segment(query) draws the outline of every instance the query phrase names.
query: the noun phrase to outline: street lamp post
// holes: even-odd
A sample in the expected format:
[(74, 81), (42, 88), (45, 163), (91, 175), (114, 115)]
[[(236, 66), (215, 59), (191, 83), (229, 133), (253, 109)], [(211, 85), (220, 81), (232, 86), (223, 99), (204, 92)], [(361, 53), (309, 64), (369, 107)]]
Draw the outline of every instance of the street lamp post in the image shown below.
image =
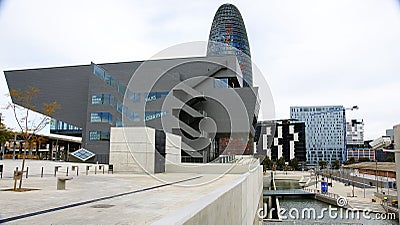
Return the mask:
[(365, 175), (363, 172), (363, 184), (364, 194), (364, 199), (365, 197), (365, 176), (364, 175)]
[(376, 192), (378, 193), (379, 192), (378, 187), (379, 186), (378, 183), (378, 178), (377, 174), (378, 168), (377, 170), (378, 163), (379, 162), (375, 161), (376, 165), (375, 175), (376, 183)]

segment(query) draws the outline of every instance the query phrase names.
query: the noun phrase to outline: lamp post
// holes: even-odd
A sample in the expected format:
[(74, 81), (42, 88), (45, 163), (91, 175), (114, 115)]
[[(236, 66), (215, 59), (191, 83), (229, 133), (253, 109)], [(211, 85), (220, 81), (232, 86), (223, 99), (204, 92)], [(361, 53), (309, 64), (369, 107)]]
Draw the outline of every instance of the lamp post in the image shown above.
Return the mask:
[(378, 169), (377, 168), (378, 164), (377, 160), (375, 160), (376, 166), (375, 174), (376, 184), (376, 192), (378, 193), (379, 192), (378, 187), (379, 186), (378, 183), (378, 178), (377, 173)]
[(364, 199), (365, 197), (365, 176), (364, 175), (365, 175), (363, 172), (363, 184), (364, 194)]

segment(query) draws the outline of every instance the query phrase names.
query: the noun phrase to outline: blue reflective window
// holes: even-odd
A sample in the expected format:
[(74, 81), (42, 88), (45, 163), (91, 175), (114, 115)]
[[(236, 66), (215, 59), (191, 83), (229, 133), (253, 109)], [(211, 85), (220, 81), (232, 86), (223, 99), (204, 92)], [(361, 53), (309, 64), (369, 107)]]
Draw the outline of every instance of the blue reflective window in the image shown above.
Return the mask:
[(93, 141), (97, 141), (101, 140), (108, 141), (110, 140), (110, 132), (108, 131), (90, 131), (89, 134), (89, 140)]
[(122, 103), (118, 101), (117, 104), (117, 111), (121, 113), (122, 113), (123, 109), (123, 104)]
[(116, 118), (116, 127), (123, 127), (123, 123), (120, 119)]
[(102, 104), (102, 95), (92, 95), (92, 104)]
[(125, 94), (127, 87), (123, 84), (119, 82), (118, 83), (118, 92), (123, 95)]
[(125, 110), (127, 111), (124, 111), (126, 117), (130, 120), (135, 122), (139, 122), (140, 120), (140, 114), (138, 112), (134, 112), (127, 109)]
[(92, 112), (91, 115), (91, 122), (97, 123), (102, 122), (107, 122), (111, 124), (112, 122), (112, 114), (108, 112)]
[(159, 118), (160, 118), (166, 115), (168, 113), (165, 111), (147, 111), (146, 113), (145, 111), (145, 116), (144, 120), (147, 121), (153, 120)]
[(91, 116), (90, 118), (91, 122), (101, 122), (101, 113), (99, 112), (94, 112), (90, 114), (92, 115)]
[(110, 139), (110, 132), (108, 131), (101, 131), (100, 134), (100, 140), (104, 140), (109, 141)]
[(100, 131), (90, 131), (89, 134), (89, 140), (93, 141), (98, 140), (100, 140)]
[(51, 119), (50, 124), (50, 130), (56, 130), (56, 121), (58, 120)]
[(145, 93), (145, 97), (146, 96), (144, 100), (146, 101), (144, 102), (148, 102), (153, 101), (160, 98), (164, 97), (168, 95), (168, 92), (147, 92), (149, 93)]
[(127, 99), (134, 103), (139, 102), (140, 102), (141, 94), (139, 93), (135, 93), (131, 91), (128, 88), (126, 95)]
[(215, 78), (214, 81), (214, 88), (226, 88), (230, 87), (228, 85), (228, 78)]
[(104, 81), (109, 85), (112, 87), (115, 87), (115, 79), (110, 75), (106, 72), (105, 73)]
[(96, 65), (94, 65), (94, 71), (93, 73), (101, 79), (104, 80), (105, 72), (103, 69)]

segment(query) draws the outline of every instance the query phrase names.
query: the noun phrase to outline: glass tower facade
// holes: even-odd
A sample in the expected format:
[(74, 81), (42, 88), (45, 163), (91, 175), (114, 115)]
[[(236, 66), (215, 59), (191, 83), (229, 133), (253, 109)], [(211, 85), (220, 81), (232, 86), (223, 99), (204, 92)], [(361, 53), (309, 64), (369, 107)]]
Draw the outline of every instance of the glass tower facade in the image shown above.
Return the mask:
[(231, 4), (225, 4), (220, 6), (214, 17), (209, 37), (209, 41), (207, 51), (207, 56), (215, 56), (231, 54), (236, 55), (243, 75), (243, 87), (252, 86), (252, 69), (250, 48), (246, 30), (242, 17), (237, 7)]
[(346, 127), (345, 108), (342, 106), (307, 106), (301, 107), (290, 107), (290, 118), (305, 122), (306, 142), (306, 162), (312, 164), (318, 164), (319, 161), (325, 161), (329, 164), (338, 159), (343, 163), (346, 159)]

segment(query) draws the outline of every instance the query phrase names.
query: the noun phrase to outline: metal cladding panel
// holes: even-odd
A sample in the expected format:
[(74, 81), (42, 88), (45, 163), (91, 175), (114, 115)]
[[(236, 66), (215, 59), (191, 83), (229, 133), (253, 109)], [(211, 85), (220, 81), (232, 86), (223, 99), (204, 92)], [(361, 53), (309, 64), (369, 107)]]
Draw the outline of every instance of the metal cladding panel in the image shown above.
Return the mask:
[[(31, 69), (26, 70), (4, 71), (9, 89), (18, 89), (22, 91), (26, 90), (30, 86), (34, 87), (40, 90), (37, 97), (33, 100), (33, 104), (39, 108), (43, 105), (41, 104), (55, 101), (60, 105), (60, 109), (52, 117), (74, 125), (79, 127), (84, 128), (86, 123), (86, 111), (88, 102), (87, 101), (89, 81), (88, 80), (91, 73), (92, 75), (92, 69), (91, 65), (84, 65), (78, 66), (53, 68)], [(16, 103), (22, 105), (21, 101)]]

